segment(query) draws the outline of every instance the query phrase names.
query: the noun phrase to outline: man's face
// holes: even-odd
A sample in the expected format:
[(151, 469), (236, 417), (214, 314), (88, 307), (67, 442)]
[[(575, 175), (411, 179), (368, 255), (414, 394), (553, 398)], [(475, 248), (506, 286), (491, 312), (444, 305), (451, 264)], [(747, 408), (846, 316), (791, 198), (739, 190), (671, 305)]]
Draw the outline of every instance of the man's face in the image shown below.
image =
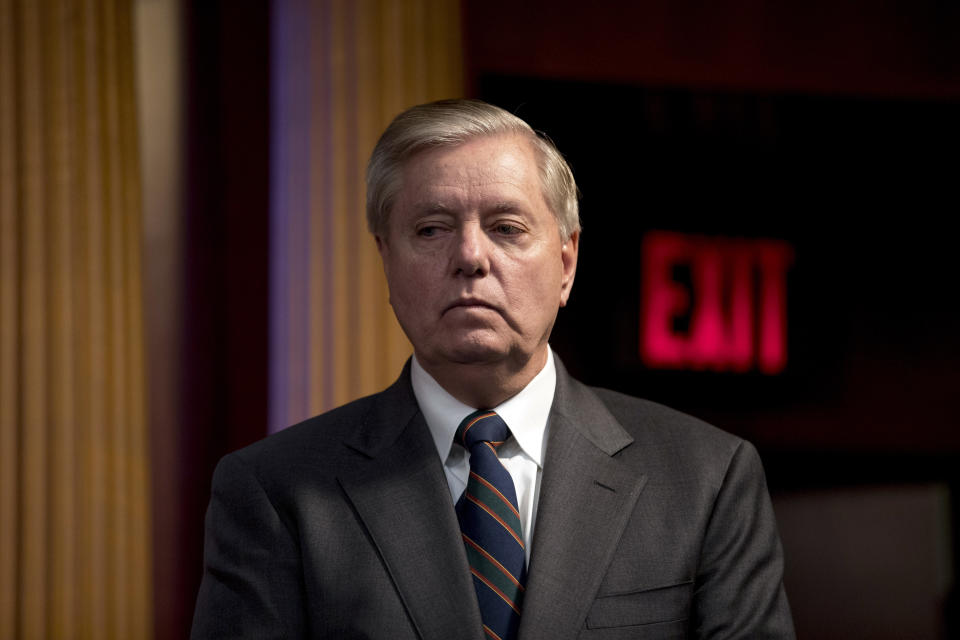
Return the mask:
[(558, 309), (566, 304), (576, 270), (578, 234), (562, 241), (555, 218), (543, 198), (534, 152), (528, 141), (517, 135), (480, 137), (456, 147), (427, 150), (411, 159), (404, 168), (401, 187), (390, 213), (387, 232), (377, 239), (389, 287), (391, 304), (420, 361), (430, 371), (449, 364), (506, 364), (508, 371), (519, 371), (533, 360), (542, 367), (546, 346)]

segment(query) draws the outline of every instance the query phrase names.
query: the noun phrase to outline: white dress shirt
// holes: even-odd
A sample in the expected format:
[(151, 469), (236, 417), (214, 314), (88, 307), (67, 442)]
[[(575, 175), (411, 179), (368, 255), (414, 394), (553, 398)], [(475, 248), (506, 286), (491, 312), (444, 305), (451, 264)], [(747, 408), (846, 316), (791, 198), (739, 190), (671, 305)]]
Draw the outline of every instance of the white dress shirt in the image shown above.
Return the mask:
[[(548, 417), (553, 401), (556, 383), (556, 372), (552, 352), (548, 347), (546, 364), (524, 389), (503, 403), (493, 408), (509, 427), (512, 435), (498, 450), (498, 456), (513, 479), (516, 490), (527, 562), (529, 563), (542, 470), (543, 457), (548, 429)], [(411, 380), (414, 393), (438, 450), (454, 505), (465, 490), (469, 474), (469, 452), (459, 444), (453, 442), (456, 430), (465, 417), (477, 410), (462, 403), (446, 391), (430, 374), (425, 371), (414, 356), (411, 367)]]

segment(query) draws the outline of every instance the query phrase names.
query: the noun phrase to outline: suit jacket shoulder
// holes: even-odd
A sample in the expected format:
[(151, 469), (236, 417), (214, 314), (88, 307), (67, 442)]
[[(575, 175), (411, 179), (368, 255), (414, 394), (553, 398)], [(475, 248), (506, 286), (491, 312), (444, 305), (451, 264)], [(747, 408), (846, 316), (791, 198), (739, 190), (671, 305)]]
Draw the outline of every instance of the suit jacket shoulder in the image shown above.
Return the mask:
[(411, 419), (418, 409), (409, 387), (408, 375), (406, 369), (399, 379), (384, 391), (358, 399), (288, 427), (231, 454), (239, 458), (255, 469), (262, 471), (265, 478), (272, 476), (280, 469), (307, 459), (312, 465), (319, 457), (325, 461), (324, 470), (335, 474), (340, 449), (345, 442), (354, 443), (361, 449), (380, 449), (390, 444)]
[(413, 638), (481, 640), (482, 627), (463, 546), (439, 456), (417, 406), (406, 369), (395, 384), (384, 391), (307, 420), (222, 458), (215, 472), (206, 522), (203, 579), (195, 611), (192, 638)]
[(749, 443), (695, 418), (653, 402), (580, 384), (558, 366), (558, 383), (547, 448), (527, 594), (521, 631), (528, 630), (531, 637), (577, 638), (642, 637), (793, 638), (792, 622), (782, 586), (782, 554), (759, 456)]
[(753, 451), (752, 445), (741, 438), (720, 429), (700, 419), (655, 402), (630, 396), (606, 389), (591, 387), (612, 415), (633, 439), (633, 447), (644, 452), (654, 454), (642, 456), (647, 470), (686, 470), (719, 488), (728, 465), (735, 453), (742, 448)]

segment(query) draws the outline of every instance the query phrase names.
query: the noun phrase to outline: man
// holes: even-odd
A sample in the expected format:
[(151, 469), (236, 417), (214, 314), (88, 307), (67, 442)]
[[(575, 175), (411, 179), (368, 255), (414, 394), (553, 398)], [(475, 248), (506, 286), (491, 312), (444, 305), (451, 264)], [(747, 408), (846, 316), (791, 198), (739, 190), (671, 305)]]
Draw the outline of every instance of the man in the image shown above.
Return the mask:
[(547, 342), (559, 308), (568, 301), (576, 270), (580, 233), (574, 177), (555, 148), (516, 117), (485, 103), (460, 100), (417, 106), (398, 116), (379, 140), (368, 167), (368, 222), (381, 255), (396, 316), (413, 345), (415, 354), (391, 388), (306, 421), (223, 459), (216, 470), (207, 521), (205, 572), (194, 621), (193, 637), (303, 638), (681, 638), (790, 638), (794, 634), (782, 582), (782, 555), (760, 462), (750, 444), (663, 406), (577, 383), (550, 350)]

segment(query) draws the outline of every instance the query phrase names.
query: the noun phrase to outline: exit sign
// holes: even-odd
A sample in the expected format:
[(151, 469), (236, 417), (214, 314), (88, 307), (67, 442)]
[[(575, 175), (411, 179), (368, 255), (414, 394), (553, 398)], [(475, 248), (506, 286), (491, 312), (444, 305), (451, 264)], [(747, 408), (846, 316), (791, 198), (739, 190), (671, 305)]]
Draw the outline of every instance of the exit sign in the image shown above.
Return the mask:
[(642, 244), (642, 281), (640, 331), (640, 356), (645, 366), (656, 369), (680, 369), (737, 372), (757, 371), (772, 375), (782, 372), (787, 364), (787, 274), (795, 253), (790, 245), (780, 240), (728, 238), (656, 231), (645, 234)]

